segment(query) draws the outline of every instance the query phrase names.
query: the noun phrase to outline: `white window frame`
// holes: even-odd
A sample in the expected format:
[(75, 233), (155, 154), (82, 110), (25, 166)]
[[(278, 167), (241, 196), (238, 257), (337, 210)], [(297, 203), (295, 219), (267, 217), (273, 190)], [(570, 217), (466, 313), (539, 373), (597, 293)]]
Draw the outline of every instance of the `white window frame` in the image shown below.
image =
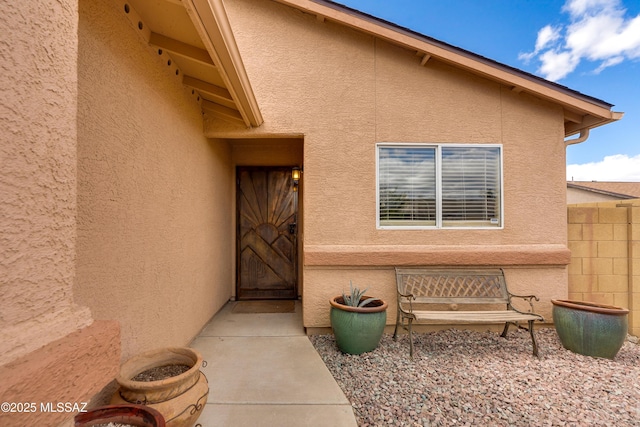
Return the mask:
[[(476, 144), (432, 143), (411, 143), (385, 142), (376, 144), (376, 229), (415, 230), (430, 229), (465, 230), (483, 229), (484, 230), (502, 230), (504, 227), (504, 209), (503, 144)], [(473, 146), (499, 149), (499, 167), (500, 193), (499, 197), (500, 211), (499, 225), (495, 226), (465, 226), (443, 225), (442, 212), (442, 147), (468, 147)], [(386, 147), (406, 148), (418, 147), (435, 149), (436, 189), (436, 218), (435, 225), (381, 225), (380, 218), (380, 149)]]

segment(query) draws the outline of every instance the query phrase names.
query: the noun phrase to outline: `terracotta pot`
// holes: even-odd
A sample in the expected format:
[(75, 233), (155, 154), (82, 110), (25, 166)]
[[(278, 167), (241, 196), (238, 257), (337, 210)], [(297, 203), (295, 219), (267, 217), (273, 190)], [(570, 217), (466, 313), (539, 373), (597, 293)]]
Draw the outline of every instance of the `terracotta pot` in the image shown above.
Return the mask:
[[(375, 349), (379, 343), (386, 324), (386, 312), (388, 305), (385, 301), (378, 299), (363, 307), (355, 307), (344, 305), (342, 296), (336, 296), (330, 300), (331, 310), (330, 315), (331, 323), (338, 347), (342, 352), (350, 354), (359, 354), (371, 351)], [(363, 296), (362, 299), (368, 299), (368, 296)]]
[(552, 300), (554, 326), (562, 343), (565, 348), (576, 353), (589, 356), (613, 359), (624, 343), (628, 330), (628, 317), (629, 309), (590, 302), (566, 300)]
[[(121, 366), (119, 374), (116, 379), (120, 387), (111, 400), (111, 404), (130, 403), (143, 404), (160, 412), (164, 416), (167, 427), (192, 426), (200, 415), (207, 400), (209, 389), (206, 377), (200, 370), (203, 361), (200, 353), (193, 349), (184, 347), (174, 347), (155, 350), (138, 355), (128, 360)], [(138, 374), (148, 369), (172, 364), (182, 364), (192, 366), (189, 370), (179, 375), (162, 380), (145, 382), (131, 380)]]
[(143, 405), (124, 404), (120, 405), (110, 405), (97, 408), (86, 412), (80, 413), (74, 417), (74, 427), (90, 427), (101, 424), (116, 423), (128, 424), (140, 427), (165, 427), (165, 421), (163, 416), (156, 410)]
[[(193, 386), (199, 380), (199, 370), (203, 361), (202, 356), (194, 349), (183, 347), (169, 347), (150, 351), (133, 357), (125, 362), (120, 368), (120, 372), (116, 379), (121, 388), (120, 393), (123, 399), (130, 402), (144, 404), (162, 402), (181, 394)], [(172, 364), (181, 364), (191, 366), (188, 371), (180, 375), (157, 381), (146, 382), (131, 380), (138, 374), (148, 369)]]

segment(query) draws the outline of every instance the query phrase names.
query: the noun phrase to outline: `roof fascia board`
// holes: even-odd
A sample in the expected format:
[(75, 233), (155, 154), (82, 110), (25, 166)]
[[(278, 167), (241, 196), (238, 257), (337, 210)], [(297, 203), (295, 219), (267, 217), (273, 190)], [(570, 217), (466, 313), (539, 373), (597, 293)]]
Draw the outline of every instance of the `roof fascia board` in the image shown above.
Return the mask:
[(208, 51), (217, 67), (226, 86), (236, 103), (245, 125), (256, 127), (261, 125), (264, 121), (248, 77), (225, 10), (222, 0), (184, 0), (183, 3), (193, 23), (201, 37)]
[(330, 3), (319, 0), (273, 0), (275, 1), (347, 26), (364, 32), (368, 34), (425, 54), (433, 58), (439, 59), (506, 85), (521, 91), (526, 91), (540, 97), (605, 119), (607, 122), (617, 120), (610, 108), (611, 104), (606, 103), (570, 90), (563, 90), (552, 82), (545, 84), (544, 80), (533, 77), (507, 66), (502, 66), (498, 63), (443, 43), (439, 43), (435, 40), (424, 37), (419, 37), (417, 33), (411, 32), (376, 19), (367, 19), (367, 15), (358, 13), (338, 4)]

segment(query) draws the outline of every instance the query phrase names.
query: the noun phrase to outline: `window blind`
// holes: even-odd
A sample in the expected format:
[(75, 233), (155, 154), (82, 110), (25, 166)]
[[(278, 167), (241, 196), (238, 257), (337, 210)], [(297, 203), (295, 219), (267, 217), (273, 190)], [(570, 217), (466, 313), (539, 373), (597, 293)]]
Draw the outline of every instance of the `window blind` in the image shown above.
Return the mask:
[(452, 225), (478, 225), (487, 226), (499, 224), (500, 200), (500, 174), (499, 147), (478, 147), (470, 146), (468, 147), (442, 147), (442, 218), (443, 226)]
[(379, 150), (379, 217), (381, 225), (436, 225), (436, 174), (435, 161), (436, 151), (435, 147), (425, 148), (421, 147), (406, 148), (384, 147)]

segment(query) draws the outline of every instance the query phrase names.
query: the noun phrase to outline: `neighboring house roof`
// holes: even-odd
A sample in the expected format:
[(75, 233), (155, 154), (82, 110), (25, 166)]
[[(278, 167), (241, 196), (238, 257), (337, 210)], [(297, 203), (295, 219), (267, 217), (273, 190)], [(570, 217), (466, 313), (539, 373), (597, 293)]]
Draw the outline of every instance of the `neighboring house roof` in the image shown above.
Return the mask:
[(567, 183), (567, 187), (575, 189), (609, 196), (621, 199), (627, 199), (640, 198), (640, 182), (610, 182), (588, 181), (571, 181)]
[[(263, 119), (240, 54), (222, 0), (169, 0), (154, 2), (143, 0), (131, 0), (123, 7), (135, 30), (147, 44), (160, 54), (169, 57), (168, 64), (176, 68), (175, 73), (182, 77), (182, 83), (194, 93), (203, 110), (224, 119), (242, 123), (249, 127), (262, 125)], [(321, 21), (329, 20), (414, 51), (421, 57), (420, 64), (427, 65), (430, 60), (442, 61), (507, 86), (514, 92), (524, 92), (563, 106), (565, 137), (580, 133), (582, 137), (568, 142), (580, 142), (586, 138), (589, 129), (619, 120), (623, 114), (611, 111), (611, 104), (525, 72), (345, 6), (328, 0), (273, 0), (280, 3), (314, 15)]]

